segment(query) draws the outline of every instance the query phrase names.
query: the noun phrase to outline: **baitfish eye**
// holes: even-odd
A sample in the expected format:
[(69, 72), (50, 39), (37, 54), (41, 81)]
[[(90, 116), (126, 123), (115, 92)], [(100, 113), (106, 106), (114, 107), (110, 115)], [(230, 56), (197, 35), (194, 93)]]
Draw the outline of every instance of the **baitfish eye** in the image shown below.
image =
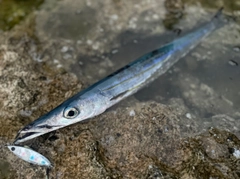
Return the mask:
[(11, 147), (11, 150), (14, 151), (15, 149), (15, 147)]
[(72, 119), (76, 117), (79, 113), (79, 112), (76, 108), (72, 107), (68, 107), (64, 110), (63, 114), (65, 118)]

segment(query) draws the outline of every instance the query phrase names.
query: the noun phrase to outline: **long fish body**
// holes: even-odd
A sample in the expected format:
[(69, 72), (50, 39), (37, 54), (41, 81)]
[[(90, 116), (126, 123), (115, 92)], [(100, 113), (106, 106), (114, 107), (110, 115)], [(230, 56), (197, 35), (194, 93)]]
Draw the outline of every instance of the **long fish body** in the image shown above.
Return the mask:
[(67, 126), (93, 117), (102, 113), (107, 109), (127, 97), (135, 93), (140, 89), (148, 84), (159, 76), (164, 73), (181, 58), (187, 54), (192, 49), (198, 45), (202, 39), (206, 37), (215, 30), (221, 26), (222, 20), (221, 10), (219, 10), (217, 14), (208, 22), (196, 30), (165, 45), (158, 49), (144, 55), (138, 59), (115, 72), (70, 98), (48, 113), (42, 116), (26, 126), (21, 130), (19, 131), (15, 141), (16, 144), (23, 142), (41, 135)]

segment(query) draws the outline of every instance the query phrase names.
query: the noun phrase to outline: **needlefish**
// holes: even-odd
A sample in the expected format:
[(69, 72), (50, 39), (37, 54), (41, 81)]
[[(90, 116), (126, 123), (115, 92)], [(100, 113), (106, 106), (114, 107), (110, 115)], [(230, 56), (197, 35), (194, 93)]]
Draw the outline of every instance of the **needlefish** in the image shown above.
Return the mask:
[(81, 91), (65, 101), (54, 109), (22, 128), (18, 133), (14, 143), (16, 144), (27, 141), (34, 138), (47, 133), (96, 116), (102, 113), (107, 109), (127, 97), (135, 93), (140, 89), (145, 86), (164, 73), (180, 59), (185, 56), (188, 52), (199, 44), (201, 40), (205, 38), (215, 30), (222, 26), (223, 22), (222, 8), (220, 9), (212, 19), (197, 29), (170, 42), (158, 49), (152, 51), (142, 56), (129, 64), (92, 85), (85, 90)]

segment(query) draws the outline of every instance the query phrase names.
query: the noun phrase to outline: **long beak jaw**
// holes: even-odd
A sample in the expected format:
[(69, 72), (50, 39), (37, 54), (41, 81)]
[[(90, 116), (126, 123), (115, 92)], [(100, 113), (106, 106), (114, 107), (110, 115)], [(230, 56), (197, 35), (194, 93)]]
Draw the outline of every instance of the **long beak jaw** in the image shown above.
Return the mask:
[(34, 127), (29, 125), (25, 127), (19, 131), (15, 139), (14, 144), (18, 144), (29, 140), (37, 137), (50, 132), (58, 129), (62, 127), (63, 126), (45, 126), (47, 125), (43, 126), (44, 125), (40, 126), (36, 127), (36, 126)]
[(37, 137), (44, 134), (44, 133), (39, 132), (35, 132), (23, 133), (19, 132), (15, 139), (14, 144), (18, 144), (29, 140)]

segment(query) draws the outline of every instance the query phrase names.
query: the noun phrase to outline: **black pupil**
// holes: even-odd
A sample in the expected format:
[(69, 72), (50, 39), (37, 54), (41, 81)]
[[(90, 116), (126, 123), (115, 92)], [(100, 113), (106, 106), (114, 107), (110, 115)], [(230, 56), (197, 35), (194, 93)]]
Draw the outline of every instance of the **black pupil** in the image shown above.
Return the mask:
[(15, 149), (15, 147), (11, 147), (11, 150), (14, 151)]
[(68, 116), (73, 117), (75, 114), (76, 113), (72, 110), (71, 109), (68, 113)]

